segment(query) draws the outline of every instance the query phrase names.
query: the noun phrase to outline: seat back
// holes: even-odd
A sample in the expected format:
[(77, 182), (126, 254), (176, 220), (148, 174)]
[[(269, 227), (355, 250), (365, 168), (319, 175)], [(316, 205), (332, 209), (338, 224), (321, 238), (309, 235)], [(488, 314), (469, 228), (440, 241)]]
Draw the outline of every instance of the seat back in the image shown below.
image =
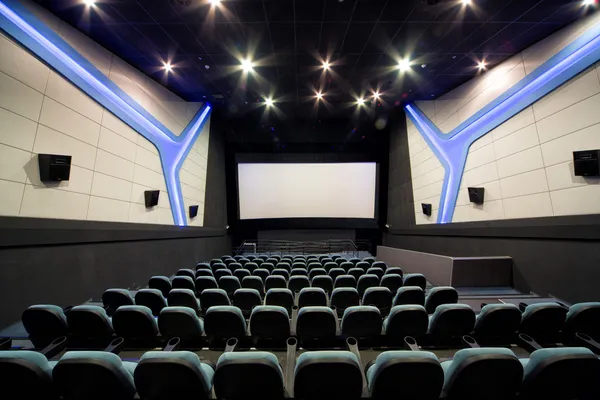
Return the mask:
[(195, 291), (195, 288), (194, 279), (188, 276), (177, 276), (173, 278), (172, 283), (172, 288), (175, 289), (188, 289), (194, 291)]
[(252, 274), (261, 278), (263, 282), (267, 279), (268, 276), (270, 276), (270, 273), (268, 269), (261, 268), (257, 268), (259, 269), (254, 270)]
[(265, 290), (267, 291), (274, 288), (287, 288), (287, 283), (286, 279), (282, 276), (276, 276), (272, 275), (268, 277), (267, 277), (265, 281)]
[(540, 303), (528, 305), (522, 315), (522, 320), (519, 328), (519, 332), (526, 334), (532, 337), (537, 341), (541, 343), (556, 343), (559, 339), (559, 333), (566, 319), (567, 309), (556, 303), (547, 302), (549, 303)]
[(228, 270), (229, 266), (230, 266), (234, 263), (224, 264), (226, 263), (216, 263), (211, 265), (211, 268), (214, 274), (217, 270)]
[(55, 388), (65, 400), (85, 400), (90, 399), (94, 400), (109, 399), (125, 400), (133, 399), (136, 392), (132, 371), (128, 369), (117, 355), (109, 352), (97, 351), (69, 351), (63, 355), (54, 368), (52, 374)]
[(157, 289), (161, 291), (163, 295), (163, 296), (167, 297), (170, 290), (171, 290), (172, 286), (170, 281), (168, 277), (164, 276), (154, 276), (149, 279), (148, 287), (152, 289)]
[(342, 263), (347, 262), (348, 262), (347, 259), (340, 257), (333, 260), (338, 264), (339, 267)]
[(233, 295), (233, 294), (236, 290), (241, 288), (241, 286), (240, 282), (238, 278), (234, 276), (224, 276), (218, 280), (219, 286), (219, 288), (223, 289), (228, 295), (229, 296)]
[(113, 311), (119, 307), (125, 305), (134, 305), (134, 300), (129, 291), (130, 290), (124, 289), (112, 288), (105, 291), (102, 296), (102, 300), (104, 307), (109, 307)]
[(386, 263), (382, 261), (375, 261), (371, 264), (371, 268), (379, 268), (383, 270), (384, 271), (388, 270), (386, 269), (388, 268)]
[[(45, 356), (37, 352), (25, 350), (8, 350), (6, 351), (0, 351), (0, 380), (7, 391), (11, 385), (14, 391), (18, 391), (16, 398), (29, 399), (59, 399), (52, 385), (52, 370)], [(14, 397), (7, 394), (5, 398), (9, 398)]]
[(567, 337), (573, 338), (577, 332), (586, 334), (593, 338), (597, 341), (600, 340), (600, 313), (600, 302), (586, 302), (572, 305), (566, 315), (566, 319), (563, 328), (563, 330)]
[(274, 269), (281, 269), (286, 271), (289, 273), (291, 270), (291, 263), (289, 262), (283, 262), (283, 261), (276, 264), (276, 268)]
[(262, 298), (263, 295), (264, 297), (264, 285), (262, 279), (258, 276), (250, 276), (243, 278), (241, 282), (242, 288), (254, 289), (258, 291)]
[(258, 268), (259, 268), (259, 264), (256, 262), (249, 262), (245, 264), (244, 267), (246, 269), (251, 273)]
[(234, 277), (235, 277), (240, 281), (245, 277), (251, 276), (251, 272), (249, 270), (245, 269), (239, 269), (234, 272)]
[(189, 269), (179, 269), (176, 274), (176, 276), (188, 276), (193, 279), (195, 278), (195, 274), (193, 270)]
[(218, 283), (220, 280), (220, 279), (226, 276), (233, 276), (233, 275), (232, 271), (226, 268), (221, 268), (214, 271), (214, 276)]
[(395, 296), (393, 300), (393, 306), (402, 305), (414, 304), (423, 306), (425, 301), (425, 297), (424, 290), (417, 286), (403, 286), (398, 289)]
[(537, 350), (533, 352), (528, 360), (522, 360), (524, 367), (524, 377), (520, 392), (520, 398), (528, 400), (541, 400), (545, 399), (560, 400), (588, 400), (600, 398), (600, 385), (598, 385), (598, 376), (600, 376), (600, 359), (591, 351), (585, 348), (577, 347), (568, 347), (564, 348), (550, 348)]
[(372, 267), (368, 269), (367, 269), (366, 273), (369, 274), (376, 275), (381, 281), (381, 279), (384, 275), (384, 270), (380, 268)]
[(248, 399), (284, 399), (283, 373), (275, 355), (265, 352), (256, 351), (254, 352), (232, 352), (224, 353), (219, 357), (214, 378), (214, 387), (217, 398), (237, 400)]
[(211, 269), (198, 269), (195, 274), (195, 277), (207, 276), (208, 277), (213, 277), (214, 275)]
[(250, 317), (249, 326), (251, 335), (257, 339), (287, 339), (290, 335), (290, 319), (288, 311), (284, 307), (269, 305), (264, 306), (258, 306), (253, 309)]
[(257, 290), (253, 289), (239, 289), (234, 292), (232, 300), (233, 300), (233, 305), (239, 308), (242, 312), (244, 316), (249, 316), (253, 308), (262, 304), (262, 300), (260, 294)]
[(430, 318), (429, 328), (428, 330), (436, 339), (444, 341), (455, 338), (459, 338), (472, 332), (475, 321), (475, 314), (471, 307), (465, 304), (447, 304), (438, 306), (435, 312)]
[(381, 400), (385, 399), (398, 398), (410, 400), (439, 400), (444, 378), (444, 373), (437, 357), (433, 353), (424, 351), (387, 351), (378, 355), (374, 364), (368, 369), (367, 374), (368, 385), (371, 393), (371, 398)]
[[(200, 311), (200, 304), (195, 294), (192, 290), (186, 289), (172, 289), (168, 297), (168, 306), (179, 306), (190, 307), (196, 311)], [(207, 289), (202, 292), (204, 293), (209, 289)]]
[(221, 289), (205, 289), (200, 296), (200, 302), (202, 306), (202, 310), (207, 311), (210, 307), (217, 306), (228, 306), (231, 304), (226, 292)]
[(300, 308), (297, 315), (297, 321), (296, 332), (301, 341), (306, 340), (326, 338), (332, 338), (336, 336), (337, 323), (337, 319), (333, 311), (329, 307), (313, 306)]
[(401, 268), (397, 267), (390, 267), (385, 270), (385, 275), (394, 274), (400, 275), (400, 277), (403, 277), (403, 271)]
[(57, 338), (68, 334), (68, 328), (66, 316), (61, 308), (55, 305), (32, 305), (25, 310), (22, 314), (22, 322), (25, 329), (36, 347), (44, 347)]
[(425, 307), (428, 313), (432, 314), (439, 305), (446, 304), (453, 304), (457, 303), (458, 299), (458, 292), (452, 287), (443, 286), (430, 289), (429, 293), (426, 298), (425, 303)]
[(346, 273), (344, 269), (340, 268), (331, 268), (333, 269), (329, 270), (328, 274), (331, 278), (334, 282), (338, 276), (345, 275)]
[(410, 273), (412, 274), (408, 274), (404, 275), (403, 280), (403, 286), (417, 286), (421, 288), (423, 290), (425, 290), (427, 282), (425, 277), (423, 274), (417, 273)]
[(352, 268), (356, 267), (354, 266), (356, 265), (351, 262), (341, 262), (343, 263), (339, 263), (339, 267), (343, 269), (343, 270), (347, 272), (348, 271)]
[[(290, 278), (294, 276), (303, 276), (308, 277), (308, 270), (303, 268), (293, 268), (290, 275)], [(288, 282), (289, 284), (289, 281)]]
[(271, 275), (276, 276), (280, 276), (284, 277), (286, 281), (289, 280), (290, 274), (288, 270), (287, 269), (279, 268), (275, 268), (272, 273)]
[(317, 276), (327, 276), (327, 273), (325, 269), (323, 268), (312, 268), (314, 269), (309, 269), (309, 275), (308, 275), (310, 280)]
[(354, 267), (356, 268), (351, 268), (347, 273), (347, 274), (353, 276), (358, 282), (358, 280), (361, 276), (365, 274), (365, 270), (361, 269), (363, 268), (358, 268)]
[(275, 288), (267, 291), (265, 299), (265, 305), (280, 306), (284, 308), (290, 313), (294, 303), (294, 295), (290, 289)]
[(371, 287), (366, 289), (362, 299), (362, 305), (372, 305), (376, 307), (380, 310), (383, 315), (387, 315), (391, 307), (392, 301), (392, 293), (388, 288), (384, 287)]
[(338, 315), (342, 315), (347, 308), (354, 306), (358, 306), (360, 302), (360, 298), (358, 292), (355, 288), (345, 287), (335, 288), (332, 293), (330, 300), (331, 306), (335, 306), (337, 311)]
[(353, 306), (345, 309), (341, 323), (341, 329), (342, 335), (359, 339), (367, 338), (368, 339), (378, 336), (381, 332), (382, 328), (382, 319), (381, 314), (378, 308), (371, 306), (364, 306)]
[(373, 257), (366, 257), (360, 262), (365, 262), (370, 265), (376, 261), (377, 260)]
[(357, 258), (351, 258), (347, 261), (350, 262), (354, 265), (358, 264), (357, 263), (361, 262), (361, 259)]
[(519, 360), (511, 350), (503, 348), (471, 348), (459, 350), (454, 356), (453, 361), (447, 361), (442, 364), (445, 370), (445, 377), (443, 390), (448, 400), (476, 400), (483, 399), (496, 400), (515, 399), (523, 378), (523, 367)]
[(296, 398), (303, 399), (360, 399), (362, 391), (363, 383), (360, 363), (354, 354), (348, 351), (316, 351), (302, 353), (298, 358), (295, 370), (294, 394)]
[(226, 339), (234, 337), (239, 339), (246, 335), (246, 321), (241, 311), (238, 307), (228, 306), (214, 306), (209, 308), (206, 312), (204, 320), (204, 326), (206, 334), (210, 339), (212, 338)]
[(344, 288), (342, 287), (356, 288), (356, 279), (351, 275), (340, 275), (335, 279), (334, 284), (334, 288)]
[(386, 287), (391, 291), (394, 296), (400, 287), (402, 287), (403, 280), (401, 276), (397, 274), (385, 274), (382, 278), (380, 284), (382, 287)]
[(196, 266), (196, 271), (201, 270), (199, 269), (209, 270), (213, 271), (212, 270), (209, 263), (198, 263)]
[(304, 288), (299, 292), (298, 299), (298, 307), (300, 308), (308, 306), (327, 306), (327, 295), (322, 288), (309, 287), (311, 288)]
[(396, 343), (402, 343), (405, 337), (408, 336), (419, 338), (427, 333), (429, 319), (427, 313), (424, 307), (420, 305), (400, 305), (392, 307), (388, 316), (383, 323), (383, 328), (388, 339)]
[(115, 312), (112, 319), (113, 326), (116, 334), (126, 339), (148, 339), (155, 338), (158, 333), (158, 326), (156, 320), (153, 315), (151, 310), (147, 307), (138, 305), (133, 306), (120, 306)]
[(483, 307), (477, 316), (474, 328), (474, 332), (477, 339), (481, 338), (498, 337), (506, 337), (513, 336), (518, 329), (521, 321), (521, 313), (517, 306), (512, 304), (488, 304)]
[(243, 269), (243, 265), (241, 263), (237, 262), (236, 263), (232, 263), (227, 266), (227, 267), (232, 273), (238, 270), (239, 269)]
[(332, 261), (324, 264), (323, 266), (326, 271), (330, 271), (334, 269), (339, 268), (337, 263), (336, 263)]
[(311, 287), (321, 288), (326, 291), (324, 292), (331, 293), (333, 290), (333, 281), (331, 277), (330, 276), (322, 275), (318, 275), (320, 276), (315, 276), (311, 281)]
[(202, 364), (196, 354), (189, 351), (175, 351), (171, 352), (149, 351), (142, 355), (135, 370), (134, 377), (135, 385), (141, 399), (165, 400), (172, 399), (209, 399), (212, 386), (214, 371), (208, 364)]
[(356, 268), (360, 268), (365, 271), (371, 268), (371, 264), (367, 262), (363, 261), (357, 263), (353, 266)]
[(67, 320), (70, 334), (76, 337), (85, 339), (94, 338), (103, 339), (110, 338), (114, 333), (111, 321), (110, 320), (104, 309), (98, 306), (84, 305), (80, 305), (72, 308), (67, 314)]
[(203, 322), (192, 308), (174, 306), (176, 307), (167, 307), (162, 310), (158, 318), (158, 324), (161, 335), (167, 338), (178, 337), (184, 339), (199, 339), (204, 332)]
[(367, 289), (371, 287), (375, 287), (379, 286), (380, 281), (378, 277), (375, 275), (369, 274), (365, 274), (360, 277), (357, 282), (357, 289), (358, 291), (360, 296), (362, 297)]
[(215, 278), (213, 277), (207, 277), (201, 276), (197, 278), (196, 279), (195, 284), (197, 294), (201, 294), (204, 290), (209, 289), (214, 289), (218, 288), (218, 284)]
[(167, 306), (166, 300), (160, 290), (156, 289), (139, 289), (135, 296), (135, 301), (136, 305), (145, 306), (149, 308), (154, 316), (158, 316), (163, 308)]
[(262, 269), (266, 269), (269, 273), (275, 269), (275, 263), (271, 262), (264, 262), (264, 263), (260, 265), (261, 270)]

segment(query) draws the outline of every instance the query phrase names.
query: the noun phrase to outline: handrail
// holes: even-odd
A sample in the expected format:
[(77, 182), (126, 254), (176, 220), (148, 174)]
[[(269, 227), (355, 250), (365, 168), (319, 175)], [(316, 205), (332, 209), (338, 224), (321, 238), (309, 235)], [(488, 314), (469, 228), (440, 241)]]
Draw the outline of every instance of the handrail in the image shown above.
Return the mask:
[(296, 254), (301, 255), (305, 254), (338, 253), (348, 253), (354, 257), (357, 257), (361, 251), (368, 251), (370, 254), (371, 245), (369, 241), (362, 240), (357, 242), (347, 239), (330, 239), (332, 240), (314, 241), (299, 241), (277, 240), (244, 240), (240, 245), (233, 249), (234, 255), (240, 255), (246, 253), (257, 253), (271, 255)]

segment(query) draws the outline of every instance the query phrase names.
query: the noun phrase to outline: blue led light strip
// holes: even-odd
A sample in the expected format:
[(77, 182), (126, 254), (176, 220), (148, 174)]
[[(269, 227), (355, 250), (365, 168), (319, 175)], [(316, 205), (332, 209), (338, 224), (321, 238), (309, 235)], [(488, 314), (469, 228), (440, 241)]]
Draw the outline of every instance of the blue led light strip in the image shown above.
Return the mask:
[(445, 174), (438, 213), (438, 223), (448, 223), (452, 220), (469, 148), (474, 142), (560, 86), (591, 66), (600, 59), (600, 24), (595, 24), (593, 27), (489, 104), (446, 135), (414, 104), (409, 104), (404, 107), (407, 114), (445, 169)]
[(211, 112), (211, 106), (207, 104), (195, 115), (179, 137), (174, 134), (66, 42), (55, 32), (42, 22), (17, 0), (0, 0), (0, 28), (87, 94), (156, 146), (159, 153), (175, 224), (182, 226), (186, 225), (187, 221), (179, 177), (181, 167), (193, 145), (200, 134)]

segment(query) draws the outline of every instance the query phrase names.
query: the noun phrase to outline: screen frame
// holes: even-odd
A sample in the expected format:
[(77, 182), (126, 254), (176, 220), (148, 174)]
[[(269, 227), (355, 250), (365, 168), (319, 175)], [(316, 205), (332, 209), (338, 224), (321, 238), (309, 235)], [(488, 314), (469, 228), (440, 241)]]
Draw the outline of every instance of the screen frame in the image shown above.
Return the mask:
[[(235, 199), (237, 224), (256, 226), (257, 229), (288, 229), (292, 227), (309, 229), (314, 228), (324, 229), (329, 228), (359, 228), (374, 229), (378, 228), (380, 192), (380, 162), (370, 155), (356, 154), (350, 154), (320, 153), (316, 154), (288, 153), (258, 154), (254, 153), (237, 153), (235, 157), (234, 167), (235, 171)], [(374, 163), (376, 168), (374, 218), (336, 218), (310, 217), (262, 219), (241, 219), (239, 191), (239, 164), (258, 164), (282, 164), (286, 163), (303, 164), (333, 164), (356, 163)]]

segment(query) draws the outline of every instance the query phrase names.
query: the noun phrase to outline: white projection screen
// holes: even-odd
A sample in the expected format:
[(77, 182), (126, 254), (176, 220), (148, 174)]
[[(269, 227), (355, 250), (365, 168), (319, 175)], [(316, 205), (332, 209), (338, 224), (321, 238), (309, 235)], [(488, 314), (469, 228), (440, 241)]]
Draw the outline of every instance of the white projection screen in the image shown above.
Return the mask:
[(377, 163), (239, 163), (238, 168), (238, 186), (240, 219), (311, 218), (349, 218), (372, 219), (376, 216)]

